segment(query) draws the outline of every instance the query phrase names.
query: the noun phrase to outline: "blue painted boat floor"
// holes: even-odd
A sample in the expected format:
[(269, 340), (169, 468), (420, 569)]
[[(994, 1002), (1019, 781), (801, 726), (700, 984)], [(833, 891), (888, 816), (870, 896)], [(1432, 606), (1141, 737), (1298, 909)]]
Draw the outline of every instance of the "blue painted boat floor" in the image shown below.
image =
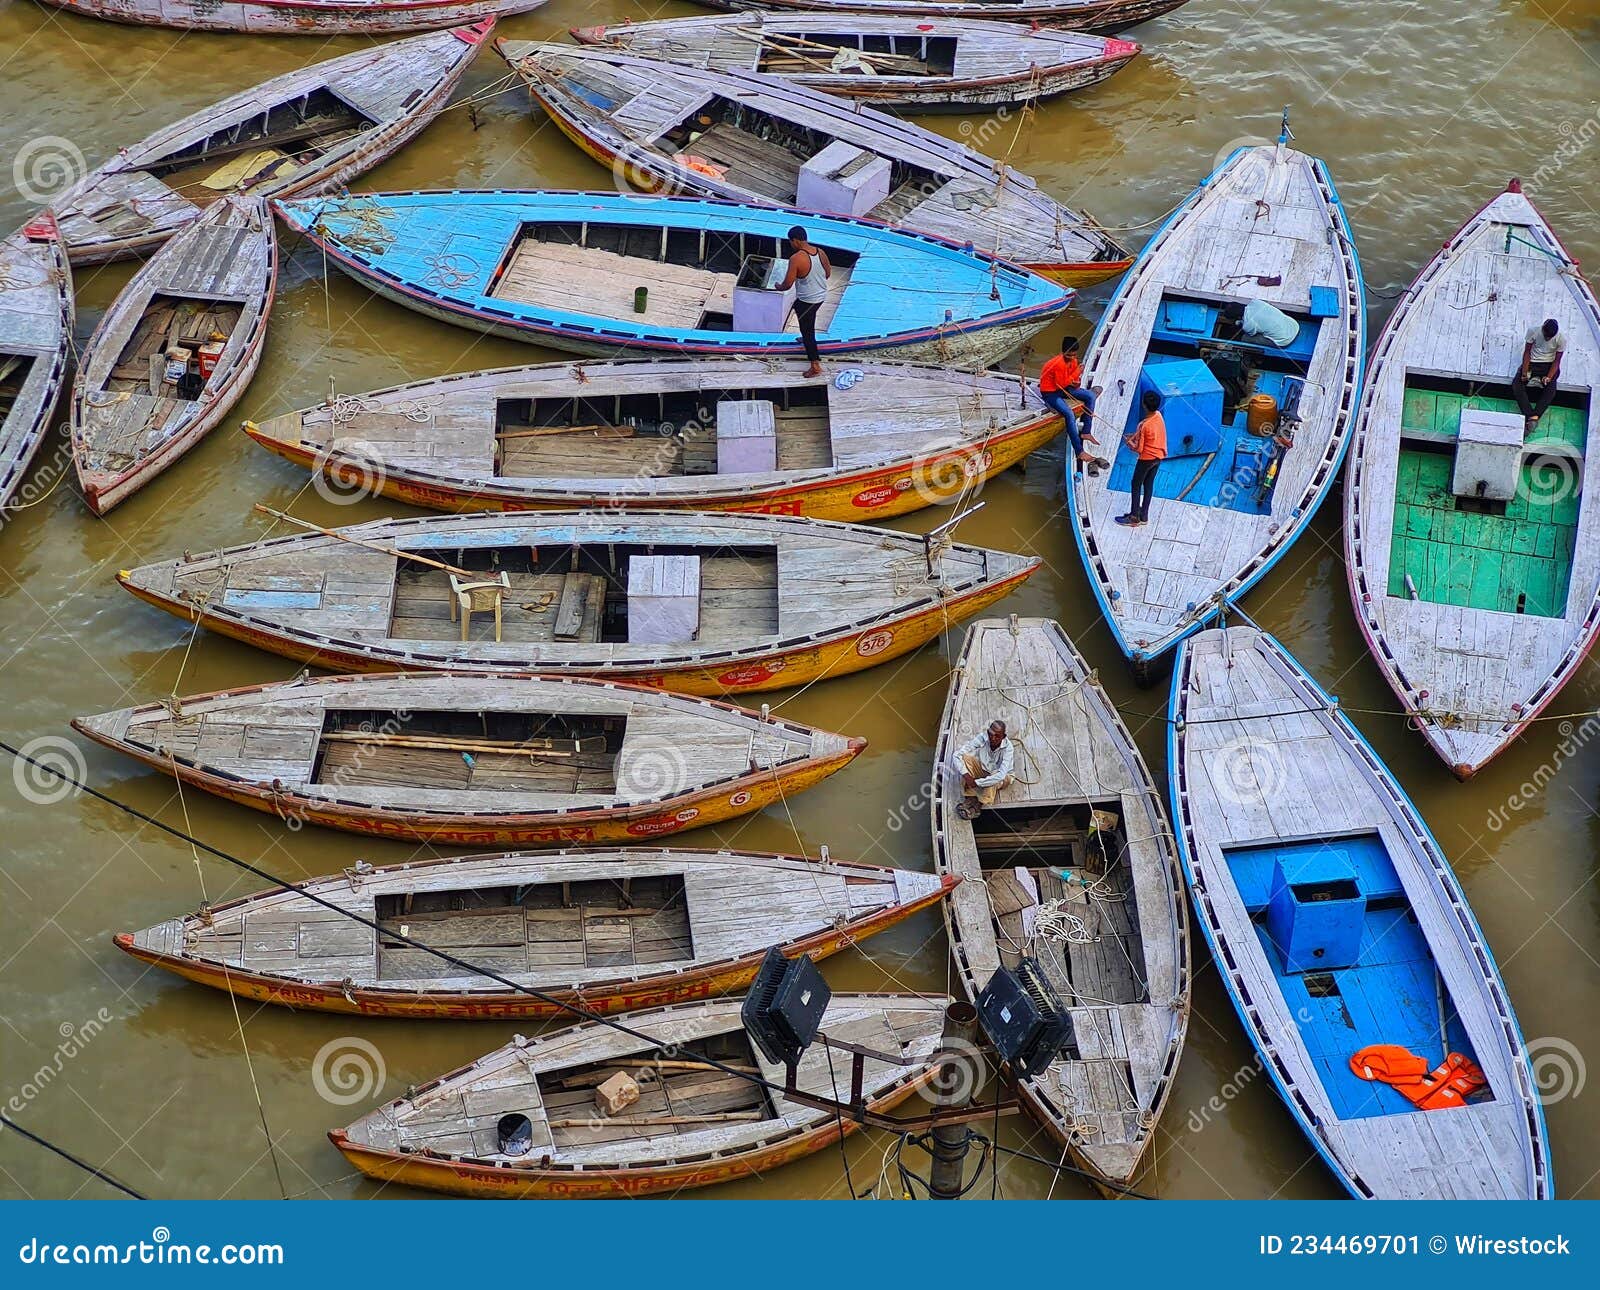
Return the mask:
[[(1226, 860), (1280, 988), (1333, 1107), (1344, 1120), (1396, 1114), (1427, 1114), (1389, 1086), (1356, 1077), (1349, 1065), (1350, 1055), (1371, 1044), (1396, 1044), (1427, 1060), (1431, 1070), (1443, 1062), (1446, 1052), (1440, 1028), (1440, 983), (1431, 953), (1412, 912), (1383, 843), (1377, 835), (1274, 845), (1228, 850)], [(1279, 863), (1336, 849), (1355, 871), (1357, 884), (1368, 902), (1353, 966), (1302, 973), (1286, 971), (1284, 957), (1266, 928), (1264, 917)], [(1475, 1057), (1458, 1016), (1446, 996), (1448, 1051)]]

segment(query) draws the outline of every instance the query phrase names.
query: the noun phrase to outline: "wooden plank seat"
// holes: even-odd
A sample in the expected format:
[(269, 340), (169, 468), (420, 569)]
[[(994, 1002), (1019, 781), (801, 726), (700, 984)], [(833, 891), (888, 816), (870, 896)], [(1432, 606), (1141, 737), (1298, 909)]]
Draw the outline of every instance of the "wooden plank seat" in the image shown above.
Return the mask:
[[(497, 298), (600, 316), (649, 326), (696, 329), (714, 297), (732, 299), (734, 276), (694, 267), (644, 259), (598, 248), (542, 242), (529, 238), (516, 248), (492, 293)], [(635, 311), (635, 291), (639, 286), (648, 289), (644, 311)]]

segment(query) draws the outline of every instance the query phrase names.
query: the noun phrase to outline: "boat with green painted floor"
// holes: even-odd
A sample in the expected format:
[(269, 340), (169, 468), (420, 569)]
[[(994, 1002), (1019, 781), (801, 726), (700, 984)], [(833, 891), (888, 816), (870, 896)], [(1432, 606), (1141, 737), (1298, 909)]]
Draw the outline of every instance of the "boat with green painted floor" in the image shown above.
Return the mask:
[[(1378, 664), (1418, 729), (1459, 777), (1468, 778), (1523, 732), (1578, 668), (1600, 630), (1600, 500), (1583, 483), (1597, 429), (1593, 391), (1600, 368), (1600, 312), (1592, 291), (1550, 227), (1514, 182), (1449, 241), (1402, 298), (1374, 349), (1346, 484), (1346, 549), (1355, 610)], [(1553, 403), (1531, 428), (1511, 389), (1528, 330), (1555, 317), (1567, 341)]]

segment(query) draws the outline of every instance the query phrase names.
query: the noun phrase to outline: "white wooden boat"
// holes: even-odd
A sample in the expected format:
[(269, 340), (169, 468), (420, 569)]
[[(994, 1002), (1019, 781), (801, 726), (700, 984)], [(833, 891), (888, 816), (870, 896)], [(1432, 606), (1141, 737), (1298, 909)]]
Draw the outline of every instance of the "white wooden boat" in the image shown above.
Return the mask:
[(608, 682), (513, 675), (458, 677), (418, 674), (313, 678), (305, 674), (295, 680), (154, 703), (73, 720), (79, 733), (191, 785), (283, 819), (414, 841), (455, 845), (617, 844), (644, 840), (749, 814), (825, 778), (855, 758), (866, 742), (712, 701)]
[(232, 191), (279, 197), (337, 189), (397, 151), (440, 112), (494, 25), (487, 21), (364, 49), (268, 80), (166, 127), (123, 149), (51, 202), (74, 263), (92, 264), (148, 253), (199, 217), (204, 208)]
[(935, 18), (921, 14), (747, 13), (573, 28), (571, 35), (579, 42), (702, 69), (779, 75), (808, 87), (888, 108), (918, 110), (1018, 106), (1099, 84), (1139, 54), (1140, 45), (1119, 38), (971, 18)]
[[(1550, 1199), (1551, 1164), (1540, 1095), (1506, 989), (1452, 870), (1400, 785), (1338, 708), (1276, 640), (1251, 626), (1198, 634), (1180, 647), (1174, 668), (1169, 744), (1174, 819), (1199, 921), (1261, 1064), (1314, 1148), (1355, 1196), (1382, 1199)], [(1402, 1051), (1432, 1080), (1402, 1085), (1375, 1076)], [(1487, 1083), (1471, 1092), (1476, 1079), (1455, 1080), (1473, 1070)]]
[(0, 243), (0, 523), (13, 504), (28, 500), (19, 496), (29, 467), (49, 430), (49, 421), (66, 381), (75, 317), (75, 299), (70, 268), (55, 220), (46, 211)]
[(915, 124), (776, 76), (671, 64), (598, 48), (501, 39), (496, 50), (526, 80), (535, 101), (577, 145), (613, 169), (619, 181), (645, 192), (685, 193), (865, 218), (942, 237), (1018, 263), (1061, 285), (1079, 287), (1117, 277), (1132, 261), (1099, 225), (1051, 198), (1027, 175)]
[[(786, 1073), (751, 1044), (742, 1027), (739, 1000), (720, 1000), (626, 1014), (622, 1021), (644, 1040), (596, 1021), (513, 1042), (329, 1134), (333, 1143), (358, 1170), (375, 1179), (458, 1195), (507, 1199), (621, 1197), (683, 1190), (759, 1174), (830, 1146), (859, 1127), (849, 1117), (788, 1101), (781, 1093)], [(865, 1106), (881, 1114), (899, 1104), (932, 1080), (947, 999), (909, 995), (834, 995), (820, 1025), (827, 1037), (906, 1060), (906, 1066), (867, 1059), (862, 1089)], [(818, 1043), (808, 1049), (797, 1070), (796, 1088), (818, 1098), (849, 1097), (853, 1055)], [(639, 1082), (640, 1098), (613, 1117), (596, 1108), (596, 1086), (620, 1070)], [(502, 1125), (520, 1145), (516, 1154), (507, 1154)]]
[(542, 6), (547, 0), (42, 0), (65, 11), (125, 24), (165, 27), (188, 31), (223, 31), (270, 35), (305, 35), (325, 38), (342, 34), (386, 35), (451, 28), (489, 18), (528, 12)]
[[(1600, 446), (1600, 305), (1570, 255), (1515, 181), (1452, 236), (1398, 302), (1373, 351), (1345, 492), (1345, 546), (1355, 611), (1376, 662), (1416, 727), (1455, 774), (1465, 780), (1516, 739), (1579, 670), (1600, 632), (1600, 494), (1585, 478)], [(1554, 403), (1530, 434), (1510, 391), (1527, 331), (1555, 317), (1567, 339)]]
[(249, 385), (260, 363), (277, 282), (278, 254), (271, 216), (264, 198), (229, 195), (211, 206), (143, 265), (102, 318), (81, 359), (73, 390), (71, 425), (74, 460), (83, 497), (94, 514), (105, 514), (170, 466), (223, 420)]
[[(1333, 486), (1348, 443), (1360, 387), (1365, 338), (1364, 288), (1344, 212), (1324, 163), (1287, 147), (1287, 124), (1278, 145), (1237, 149), (1154, 234), (1104, 313), (1085, 357), (1085, 381), (1101, 393), (1093, 425), (1113, 468), (1095, 475), (1069, 465), (1070, 522), (1092, 584), (1119, 646), (1142, 677), (1177, 643), (1251, 588), (1288, 550)], [(1128, 528), (1115, 521), (1129, 511), (1134, 455), (1121, 440), (1139, 423), (1141, 395), (1152, 388), (1163, 396), (1169, 455), (1158, 470), (1149, 524)], [(1221, 311), (1256, 300), (1275, 306), (1299, 326), (1292, 343), (1278, 348), (1229, 326)], [(1243, 405), (1252, 398), (1270, 399), (1269, 415), (1259, 419)]]
[(786, 13), (840, 13), (947, 18), (974, 18), (1026, 23), (1090, 32), (1114, 32), (1171, 13), (1188, 0), (696, 0), (710, 7), (735, 11), (758, 10)]
[[(537, 671), (550, 675), (609, 676), (701, 695), (795, 687), (824, 676), (837, 677), (899, 657), (1009, 593), (1040, 565), (1037, 559), (866, 527), (788, 517), (667, 511), (557, 515), (495, 514), (386, 521), (283, 537), (124, 571), (118, 578), (133, 594), (183, 619), (317, 666), (356, 670)], [(503, 578), (499, 615), (487, 604), (464, 621), (453, 611), (452, 580)]]
[[(960, 879), (897, 869), (753, 852), (645, 849), (436, 857), (378, 869), (360, 862), (342, 873), (239, 898), (114, 939), (118, 947), (142, 962), (254, 1001), (346, 1014), (445, 1019), (568, 1018), (573, 1005), (605, 1013), (682, 1002), (748, 987), (770, 946), (817, 960), (887, 929), (939, 901)], [(494, 973), (537, 995), (516, 990), (430, 953), (423, 945)], [(378, 930), (343, 915), (342, 910), (378, 925)]]
[[(1173, 1085), (1190, 1008), (1190, 955), (1187, 910), (1172, 832), (1156, 784), (1108, 696), (1060, 626), (1050, 619), (983, 620), (970, 628), (958, 660), (937, 743), (932, 806), (934, 853), (939, 873), (965, 880), (944, 907), (958, 977), (967, 996), (975, 999), (998, 969), (1034, 957), (1071, 1013), (1074, 1050), (1018, 1086), (1024, 1105), (1084, 1169), (1114, 1189), (1125, 1188), (1137, 1174)], [(1004, 720), (1016, 749), (1014, 780), (974, 821), (960, 818), (961, 784), (950, 770), (956, 751), (996, 719)]]
[[(1059, 433), (1060, 418), (1042, 404), (1032, 383), (1007, 374), (959, 372), (932, 366), (861, 362), (826, 383), (808, 379), (804, 360), (702, 359), (547, 364), (449, 376), (352, 396), (337, 396), (322, 405), (243, 426), (252, 439), (284, 458), (338, 480), (357, 479), (395, 500), (446, 511), (597, 508), (608, 510), (675, 507), (804, 515), (819, 519), (872, 521), (972, 495), (990, 477), (1015, 465)], [(735, 451), (751, 409), (773, 421), (772, 469), (756, 469)]]

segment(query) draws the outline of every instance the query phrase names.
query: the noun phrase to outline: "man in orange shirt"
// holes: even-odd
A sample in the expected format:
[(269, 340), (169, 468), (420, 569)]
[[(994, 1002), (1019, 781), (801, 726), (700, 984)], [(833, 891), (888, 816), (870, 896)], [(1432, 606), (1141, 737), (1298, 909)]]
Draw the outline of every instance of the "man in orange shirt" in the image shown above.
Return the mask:
[(1162, 402), (1160, 394), (1152, 389), (1143, 393), (1141, 406), (1144, 415), (1133, 434), (1123, 440), (1138, 458), (1132, 477), (1130, 510), (1127, 514), (1116, 517), (1116, 523), (1134, 528), (1148, 522), (1157, 471), (1167, 452), (1166, 426), (1160, 410)]
[[(1084, 450), (1084, 443), (1098, 443), (1091, 431), (1095, 402), (1094, 393), (1082, 385), (1083, 373), (1078, 339), (1068, 336), (1063, 338), (1060, 355), (1052, 358), (1043, 366), (1039, 380), (1041, 397), (1046, 404), (1062, 416), (1078, 462), (1089, 463), (1095, 459)], [(1085, 409), (1081, 432), (1072, 403), (1073, 398), (1082, 403)]]

